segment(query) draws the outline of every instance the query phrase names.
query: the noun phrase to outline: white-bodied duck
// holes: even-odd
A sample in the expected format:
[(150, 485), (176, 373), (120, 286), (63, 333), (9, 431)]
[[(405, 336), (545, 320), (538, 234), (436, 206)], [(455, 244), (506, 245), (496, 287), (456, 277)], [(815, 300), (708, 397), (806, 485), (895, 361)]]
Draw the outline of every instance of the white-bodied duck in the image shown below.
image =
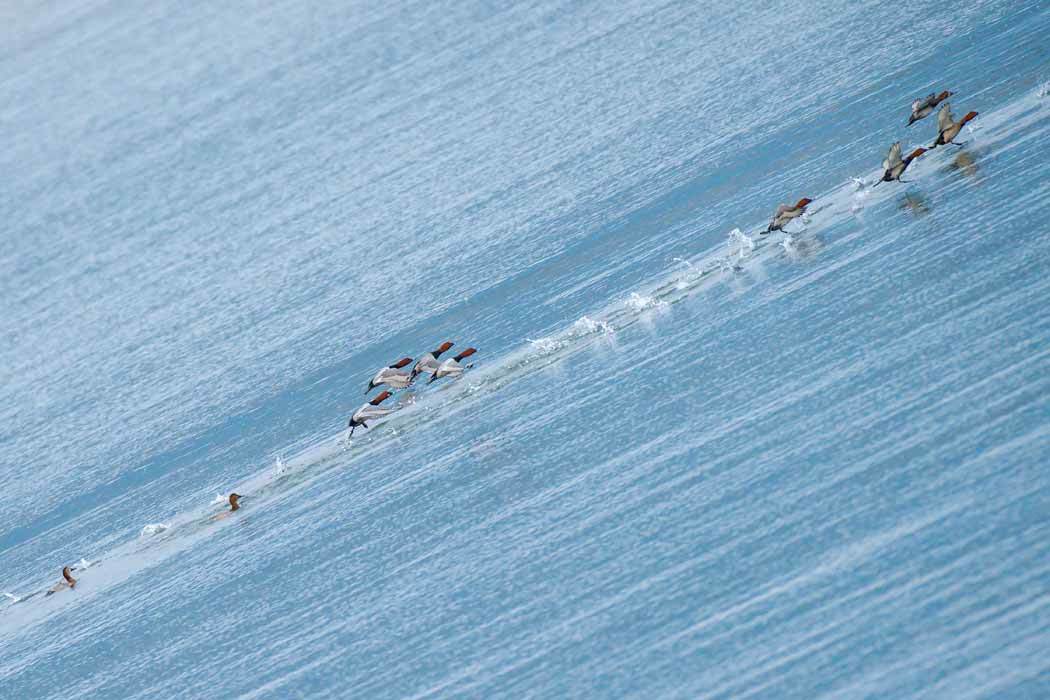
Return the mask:
[(376, 374), (371, 380), (365, 392), (366, 395), (377, 386), (385, 384), (396, 389), (402, 389), (406, 387), (411, 383), (413, 376), (410, 372), (402, 369), (412, 362), (412, 358), (406, 357), (395, 363), (381, 369)]
[(449, 350), (453, 345), (451, 341), (446, 341), (433, 351), (423, 354), (416, 363), (411, 373), (411, 379), (414, 380), (419, 374), (424, 373), (433, 374), (436, 370), (439, 364), (438, 359), (440, 355)]
[(430, 383), (440, 378), (448, 376), (461, 376), (466, 368), (461, 363), (462, 360), (476, 353), (477, 349), (470, 347), (452, 358), (447, 359), (439, 364), (428, 383)]
[(381, 408), (380, 404), (391, 396), (391, 392), (385, 390), (379, 394), (356, 411), (349, 420), (350, 433), (347, 438), (352, 437), (354, 430), (359, 426), (368, 429), (367, 421), (374, 420), (394, 412), (398, 408)]

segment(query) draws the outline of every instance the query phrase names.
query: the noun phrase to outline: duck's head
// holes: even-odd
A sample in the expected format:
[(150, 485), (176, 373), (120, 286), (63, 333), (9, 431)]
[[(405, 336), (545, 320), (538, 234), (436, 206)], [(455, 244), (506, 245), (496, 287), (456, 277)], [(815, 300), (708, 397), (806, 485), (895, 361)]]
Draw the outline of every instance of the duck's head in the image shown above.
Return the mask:
[(449, 341), (445, 341), (435, 350), (433, 352), (434, 357), (436, 358), (453, 347), (454, 343)]
[(231, 507), (231, 511), (235, 511), (239, 509), (240, 506), (239, 502), (242, 496), (236, 493), (231, 493), (228, 498), (229, 504)]
[(796, 209), (803, 209), (810, 204), (813, 200), (809, 198), (801, 198), (796, 205)]

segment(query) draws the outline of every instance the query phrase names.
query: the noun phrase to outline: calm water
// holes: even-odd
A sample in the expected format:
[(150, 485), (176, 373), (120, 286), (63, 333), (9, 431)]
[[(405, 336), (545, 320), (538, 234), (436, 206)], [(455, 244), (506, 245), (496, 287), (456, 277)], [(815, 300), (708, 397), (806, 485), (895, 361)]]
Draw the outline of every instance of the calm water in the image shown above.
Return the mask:
[[(256, 3), (189, 4), (164, 1), (146, 7), (75, 0), (0, 9), (0, 588), (18, 599), (47, 589), (65, 564), (85, 562), (75, 591), (0, 602), (0, 697), (1050, 698), (1050, 6), (1016, 3)], [(421, 387), (398, 397), (404, 408), (385, 422), (344, 441), (346, 421), (376, 368), (444, 341), (479, 347), (477, 366), (461, 380)], [(936, 148), (908, 169), (909, 184), (871, 186), (888, 145), (900, 138), (907, 151), (936, 137), (935, 116), (905, 128), (910, 100), (931, 91), (952, 89), (955, 114), (981, 112), (959, 138), (965, 146)], [(816, 201), (787, 234), (755, 236), (777, 204), (809, 195)], [(220, 521), (216, 494), (247, 493), (244, 509)]]

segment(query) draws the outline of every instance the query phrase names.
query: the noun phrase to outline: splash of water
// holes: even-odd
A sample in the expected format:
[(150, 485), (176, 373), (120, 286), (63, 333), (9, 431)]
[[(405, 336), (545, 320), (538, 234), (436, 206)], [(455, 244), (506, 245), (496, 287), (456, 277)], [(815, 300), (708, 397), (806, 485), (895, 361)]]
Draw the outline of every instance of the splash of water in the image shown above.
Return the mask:
[(602, 320), (594, 320), (586, 316), (583, 316), (575, 322), (572, 328), (573, 333), (575, 337), (597, 333), (610, 334), (614, 332), (614, 328), (607, 322)]
[(565, 342), (556, 338), (548, 337), (537, 339), (526, 339), (530, 344), (533, 350), (540, 355), (546, 355), (555, 352), (564, 347)]
[(662, 300), (656, 299), (650, 296), (642, 295), (632, 291), (625, 303), (627, 307), (635, 311), (643, 311), (651, 309), (662, 308), (667, 306), (667, 302)]
[(728, 241), (729, 257), (738, 260), (748, 259), (756, 246), (752, 238), (744, 233), (738, 228), (734, 228), (728, 235)]
[(686, 274), (676, 280), (675, 285), (676, 289), (681, 290), (687, 289), (693, 282), (701, 277), (703, 273), (702, 269), (688, 260), (676, 256), (672, 261), (677, 262), (685, 266), (687, 271)]
[(140, 537), (150, 537), (169, 529), (170, 525), (163, 523), (151, 523), (144, 526), (140, 532)]

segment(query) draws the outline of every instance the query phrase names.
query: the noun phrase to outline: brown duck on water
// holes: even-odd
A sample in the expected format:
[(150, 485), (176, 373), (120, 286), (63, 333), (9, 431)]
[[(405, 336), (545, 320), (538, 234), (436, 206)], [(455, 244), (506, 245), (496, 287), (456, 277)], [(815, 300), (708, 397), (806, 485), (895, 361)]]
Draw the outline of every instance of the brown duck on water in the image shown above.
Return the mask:
[(72, 577), (70, 567), (67, 566), (62, 569), (62, 575), (64, 580), (54, 585), (45, 595), (49, 596), (66, 588), (73, 589), (77, 583), (76, 579)]

